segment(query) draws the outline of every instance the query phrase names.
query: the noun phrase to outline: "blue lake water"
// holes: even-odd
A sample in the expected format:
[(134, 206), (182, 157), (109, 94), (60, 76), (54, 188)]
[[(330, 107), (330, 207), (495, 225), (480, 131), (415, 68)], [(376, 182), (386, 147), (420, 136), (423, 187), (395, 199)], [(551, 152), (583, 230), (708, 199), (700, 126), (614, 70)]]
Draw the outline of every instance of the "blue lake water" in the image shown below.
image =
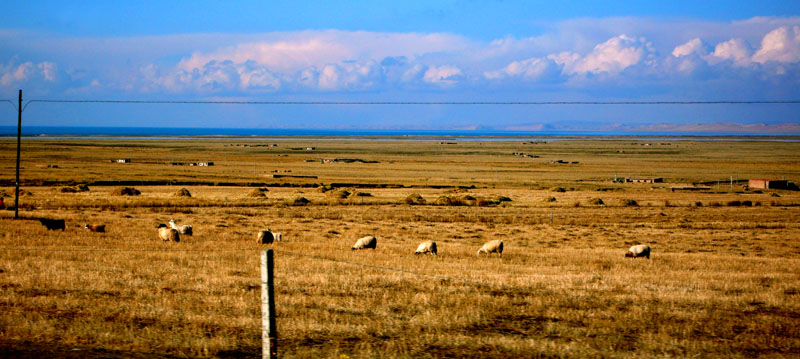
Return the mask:
[[(26, 126), (21, 129), (24, 137), (95, 138), (140, 138), (144, 139), (175, 138), (215, 138), (244, 137), (256, 139), (283, 139), (290, 137), (329, 139), (341, 138), (346, 139), (369, 138), (400, 139), (407, 137), (418, 139), (443, 140), (474, 140), (483, 141), (563, 139), (563, 138), (588, 137), (594, 139), (609, 139), (623, 137), (627, 139), (670, 140), (738, 140), (787, 141), (795, 142), (800, 141), (800, 134), (789, 133), (785, 134), (710, 133), (642, 132), (602, 131), (507, 131), (485, 130), (417, 130), (333, 129), (269, 129), (247, 128), (172, 128), (150, 127), (74, 127)], [(17, 130), (16, 126), (0, 126), (0, 137), (16, 137)]]

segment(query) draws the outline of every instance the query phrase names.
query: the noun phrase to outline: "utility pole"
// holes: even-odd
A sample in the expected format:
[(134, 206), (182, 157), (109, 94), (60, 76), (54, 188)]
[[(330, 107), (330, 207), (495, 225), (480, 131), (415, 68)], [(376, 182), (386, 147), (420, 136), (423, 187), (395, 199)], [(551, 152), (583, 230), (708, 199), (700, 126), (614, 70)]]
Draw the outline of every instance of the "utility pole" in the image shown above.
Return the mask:
[(17, 219), (19, 218), (19, 209), (20, 177), (20, 164), (21, 142), (21, 127), (23, 103), (22, 93), (22, 89), (19, 90), (18, 111), (18, 126), (17, 141), (16, 164), (16, 169), (15, 192), (15, 213), (14, 218)]

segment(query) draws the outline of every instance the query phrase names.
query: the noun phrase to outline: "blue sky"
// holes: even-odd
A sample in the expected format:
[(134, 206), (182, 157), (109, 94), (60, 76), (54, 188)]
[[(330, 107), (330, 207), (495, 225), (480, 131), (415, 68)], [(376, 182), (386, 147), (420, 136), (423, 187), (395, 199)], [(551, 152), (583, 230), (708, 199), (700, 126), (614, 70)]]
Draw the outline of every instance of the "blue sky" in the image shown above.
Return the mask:
[[(118, 3), (103, 1), (30, 1), (6, 7), (0, 17), (0, 90), (0, 98), (13, 99), (21, 87), (27, 99), (119, 99), (277, 101), (499, 101), (798, 100), (800, 91), (800, 1), (558, 1), (411, 1), (397, 2), (147, 1)], [(202, 106), (53, 104), (33, 103), (25, 112), (26, 125), (310, 128), (558, 130), (690, 130), (765, 132), (800, 132), (800, 105), (742, 105), (634, 107), (616, 106), (389, 106)], [(0, 125), (13, 125), (16, 119), (10, 105), (8, 116), (0, 116)]]

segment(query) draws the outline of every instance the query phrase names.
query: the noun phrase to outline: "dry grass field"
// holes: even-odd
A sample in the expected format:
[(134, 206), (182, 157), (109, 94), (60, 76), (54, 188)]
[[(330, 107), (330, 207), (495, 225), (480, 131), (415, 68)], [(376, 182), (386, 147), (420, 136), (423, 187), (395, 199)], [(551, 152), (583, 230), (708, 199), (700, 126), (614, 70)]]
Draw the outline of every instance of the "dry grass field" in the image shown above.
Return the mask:
[[(688, 358), (800, 358), (800, 191), (746, 189), (740, 179), (781, 178), (800, 183), (800, 142), (621, 139), (548, 140), (544, 143), (501, 141), (306, 139), (245, 139), (233, 138), (157, 140), (40, 138), (23, 140), (21, 220), (13, 220), (13, 210), (0, 212), (0, 357), (125, 358), (260, 357), (261, 351), (259, 255), (266, 248), (274, 249), (279, 355), (286, 358)], [(13, 196), (15, 140), (0, 138), (0, 191)], [(178, 243), (160, 241), (154, 226), (171, 220), (193, 225), (194, 236), (183, 236)], [(648, 242), (654, 251), (650, 260), (623, 258), (628, 246)], [(475, 255), (482, 242), (501, 238), (506, 246), (502, 256)], [(283, 233), (284, 240), (268, 246), (256, 243), (256, 230), (268, 228)], [(665, 184), (612, 184), (615, 177), (664, 177)], [(352, 243), (366, 234), (378, 237), (377, 250), (351, 251)], [(437, 241), (439, 256), (416, 256), (412, 253), (423, 239)], [(48, 231), (34, 217), (66, 220), (65, 231)], [(670, 192), (671, 186), (708, 182), (711, 191)], [(214, 161), (214, 167), (172, 166), (171, 162)], [(142, 191), (139, 196), (119, 196), (114, 192), (125, 185)], [(84, 223), (107, 225), (107, 233), (92, 233), (82, 228)], [(116, 158), (131, 158), (128, 164), (110, 163)], [(333, 158), (363, 161), (321, 163)], [(185, 187), (192, 197), (174, 195)], [(252, 193), (259, 187), (266, 188), (261, 197)], [(88, 191), (70, 190), (87, 183)], [(553, 159), (578, 163), (553, 164)]]

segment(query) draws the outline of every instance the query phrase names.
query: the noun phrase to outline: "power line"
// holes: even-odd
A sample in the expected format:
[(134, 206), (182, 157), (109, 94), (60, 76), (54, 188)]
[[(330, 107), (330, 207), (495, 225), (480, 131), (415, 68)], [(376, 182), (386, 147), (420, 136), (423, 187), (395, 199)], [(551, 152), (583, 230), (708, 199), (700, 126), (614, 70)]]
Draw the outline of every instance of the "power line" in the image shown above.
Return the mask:
[(0, 102), (7, 102), (12, 105), (15, 109), (17, 109), (17, 105), (11, 100), (5, 99), (1, 99)]
[[(544, 105), (719, 105), (726, 104), (730, 105), (751, 104), (800, 104), (800, 100), (773, 100), (765, 101), (755, 100), (733, 101), (726, 100), (712, 101), (207, 101), (179, 100), (175, 101), (163, 100), (105, 100), (99, 99), (77, 100), (47, 99), (34, 99), (26, 102), (23, 107), (23, 111), (32, 103), (86, 103), (109, 104), (173, 104), (234, 105), (314, 105), (318, 106), (333, 105), (418, 105), (422, 106), (435, 105)], [(11, 105), (16, 107), (12, 101), (7, 100)]]
[(726, 104), (800, 104), (800, 100), (745, 100), (741, 101), (729, 100), (701, 101), (177, 101), (155, 100), (69, 100), (47, 99), (36, 99), (27, 101), (26, 105), (34, 102), (45, 103), (103, 103), (126, 104), (220, 104), (243, 105), (703, 105)]

